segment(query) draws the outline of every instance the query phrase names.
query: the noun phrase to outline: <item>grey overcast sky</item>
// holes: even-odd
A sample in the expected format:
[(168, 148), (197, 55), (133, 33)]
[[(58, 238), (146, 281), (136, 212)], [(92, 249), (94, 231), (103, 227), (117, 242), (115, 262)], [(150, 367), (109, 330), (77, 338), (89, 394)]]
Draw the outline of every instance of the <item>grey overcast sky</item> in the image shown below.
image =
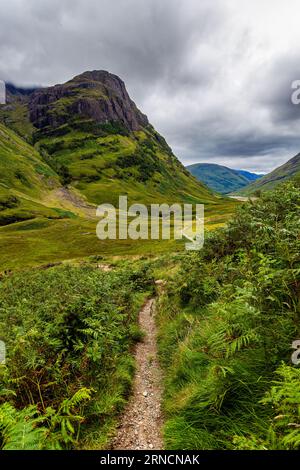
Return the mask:
[(300, 78), (300, 4), (298, 0), (54, 0), (0, 0), (0, 78), (18, 85), (50, 85), (63, 82), (86, 70), (105, 69), (120, 76), (125, 82), (130, 95), (160, 133), (164, 135), (180, 160), (186, 164), (197, 162), (214, 162), (237, 168), (266, 172), (284, 162), (300, 151), (300, 107), (291, 103), (291, 82)]

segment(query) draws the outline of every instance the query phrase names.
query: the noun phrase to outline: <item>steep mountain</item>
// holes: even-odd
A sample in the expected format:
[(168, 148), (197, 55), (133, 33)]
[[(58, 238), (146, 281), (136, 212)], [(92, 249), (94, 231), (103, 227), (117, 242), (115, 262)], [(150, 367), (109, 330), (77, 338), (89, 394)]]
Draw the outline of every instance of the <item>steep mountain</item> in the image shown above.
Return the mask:
[(288, 180), (300, 177), (300, 153), (299, 153), (287, 162), (274, 170), (253, 183), (244, 189), (238, 192), (239, 194), (244, 195), (249, 195), (253, 194), (258, 191), (270, 190), (274, 188), (279, 184)]
[(222, 194), (228, 194), (248, 185), (253, 181), (261, 177), (259, 175), (241, 170), (235, 170), (218, 164), (202, 163), (198, 163), (186, 167), (193, 176), (213, 190)]
[(120, 78), (105, 71), (92, 71), (83, 73), (64, 84), (37, 90), (29, 96), (29, 115), (35, 130), (33, 138), (36, 147), (52, 169), (59, 174), (64, 185), (71, 185), (79, 190), (93, 203), (111, 202), (116, 204), (120, 194), (127, 194), (130, 201), (150, 203), (156, 201), (166, 202), (189, 201), (217, 202), (217, 197), (206, 187), (194, 179), (173, 154), (166, 142), (149, 123), (147, 117), (140, 112), (128, 94), (124, 83)]
[(137, 131), (149, 124), (147, 117), (138, 110), (135, 104), (130, 98), (128, 94), (124, 83), (120, 78), (105, 71), (95, 71), (91, 72), (86, 72), (74, 78), (65, 84), (52, 87), (45, 89), (38, 90), (31, 96), (30, 103), (30, 118), (36, 128), (44, 130), (48, 128), (53, 131), (64, 124), (70, 124), (70, 120), (77, 122), (88, 120), (100, 124), (105, 124), (109, 122), (117, 122), (130, 131)]
[(10, 103), (14, 102), (17, 99), (21, 101), (26, 101), (26, 100), (32, 93), (38, 89), (40, 89), (38, 87), (34, 87), (28, 88), (18, 87), (13, 84), (9, 83), (6, 83), (6, 88), (7, 102)]

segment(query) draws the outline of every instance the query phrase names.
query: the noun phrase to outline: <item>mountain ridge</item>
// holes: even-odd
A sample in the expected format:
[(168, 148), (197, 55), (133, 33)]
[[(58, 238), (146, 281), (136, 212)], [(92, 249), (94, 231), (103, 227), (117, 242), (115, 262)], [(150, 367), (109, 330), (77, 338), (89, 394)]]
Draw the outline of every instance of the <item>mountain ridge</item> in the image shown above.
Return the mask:
[(120, 78), (105, 71), (91, 71), (78, 75), (64, 84), (43, 88), (23, 89), (10, 84), (7, 88), (8, 103), (0, 106), (0, 163), (3, 172), (0, 178), (1, 200), (0, 221), (1, 225), (39, 217), (87, 216), (90, 208), (104, 202), (117, 204), (120, 193), (127, 195), (130, 202), (200, 202), (218, 204), (219, 200), (211, 191), (192, 177), (175, 156), (165, 140), (151, 125), (146, 117), (129, 97), (125, 84)]
[(271, 190), (275, 188), (278, 184), (292, 180), (300, 177), (300, 153), (299, 153), (292, 158), (269, 173), (265, 175), (259, 180), (254, 182), (247, 187), (238, 192), (238, 194), (243, 195), (251, 195), (257, 192)]
[(222, 194), (226, 195), (248, 185), (254, 179), (260, 178), (260, 175), (242, 170), (237, 170), (221, 165), (213, 163), (198, 163), (187, 166), (188, 171), (200, 181), (205, 184), (213, 190)]

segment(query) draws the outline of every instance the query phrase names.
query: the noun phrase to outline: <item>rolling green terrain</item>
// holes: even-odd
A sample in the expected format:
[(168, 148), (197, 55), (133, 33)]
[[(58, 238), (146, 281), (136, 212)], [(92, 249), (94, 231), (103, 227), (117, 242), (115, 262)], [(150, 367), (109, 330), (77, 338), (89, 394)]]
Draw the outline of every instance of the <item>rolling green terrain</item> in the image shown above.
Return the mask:
[(253, 195), (262, 191), (270, 190), (274, 189), (277, 185), (299, 177), (300, 173), (300, 154), (297, 155), (284, 164), (274, 170), (251, 184), (247, 187), (237, 192), (238, 194), (247, 196), (249, 195)]
[(86, 217), (92, 210), (92, 206), (89, 206), (85, 198), (72, 188), (64, 188), (57, 173), (51, 168), (33, 147), (5, 126), (0, 123), (0, 226), (17, 223), (28, 220), (43, 217), (49, 220), (72, 218), (79, 216)]
[(212, 190), (222, 194), (228, 194), (246, 186), (252, 182), (260, 178), (260, 175), (240, 170), (235, 170), (218, 164), (202, 163), (195, 163), (197, 164), (190, 165), (186, 167), (190, 172), (197, 179), (206, 185)]
[[(142, 202), (164, 202), (162, 191), (166, 193), (166, 201), (205, 202), (207, 229), (212, 229), (225, 223), (235, 208), (234, 202), (216, 197), (207, 190), (202, 190), (195, 181), (183, 173), (177, 181), (180, 186), (181, 193), (177, 192), (174, 179), (171, 185), (167, 183), (160, 185), (159, 191), (150, 183), (148, 187), (143, 182), (135, 182), (129, 178), (121, 181), (117, 179), (106, 179), (91, 183), (83, 181), (63, 186), (61, 178), (48, 164), (38, 151), (8, 128), (0, 124), (0, 245), (1, 252), (0, 263), (0, 271), (6, 269), (14, 270), (30, 266), (36, 266), (66, 260), (81, 259), (87, 256), (96, 255), (107, 257), (161, 253), (165, 251), (175, 251), (182, 250), (183, 242), (141, 240), (136, 242), (129, 240), (101, 241), (96, 238), (96, 207), (90, 201), (100, 200), (118, 203), (119, 194), (128, 194), (131, 201)], [(130, 142), (129, 137), (117, 136), (119, 148), (125, 140), (124, 149), (128, 141), (134, 146), (136, 141)], [(103, 160), (114, 158), (112, 154), (103, 154)], [(184, 185), (185, 178), (190, 185), (188, 190), (188, 184)], [(79, 149), (76, 155), (81, 154)], [(199, 199), (195, 198), (199, 193)]]

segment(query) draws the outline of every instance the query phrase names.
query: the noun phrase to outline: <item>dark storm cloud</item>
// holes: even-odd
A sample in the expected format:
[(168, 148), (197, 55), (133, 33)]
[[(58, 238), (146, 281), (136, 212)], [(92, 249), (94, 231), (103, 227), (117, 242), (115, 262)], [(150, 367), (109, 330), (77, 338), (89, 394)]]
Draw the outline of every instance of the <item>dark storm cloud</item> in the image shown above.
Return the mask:
[(208, 161), (222, 163), (230, 166), (263, 171), (271, 169), (299, 151), (300, 108), (290, 103), (291, 82), (300, 78), (300, 62), (292, 47), (297, 44), (300, 35), (297, 19), (300, 8), (296, 0), (290, 0), (289, 9), (278, 0), (253, 0), (249, 3), (232, 0), (100, 0), (0, 0), (0, 78), (21, 85), (61, 83), (86, 70), (105, 69), (117, 74), (124, 79), (131, 95), (141, 109), (148, 114), (150, 120), (167, 139), (180, 159), (185, 162)]

